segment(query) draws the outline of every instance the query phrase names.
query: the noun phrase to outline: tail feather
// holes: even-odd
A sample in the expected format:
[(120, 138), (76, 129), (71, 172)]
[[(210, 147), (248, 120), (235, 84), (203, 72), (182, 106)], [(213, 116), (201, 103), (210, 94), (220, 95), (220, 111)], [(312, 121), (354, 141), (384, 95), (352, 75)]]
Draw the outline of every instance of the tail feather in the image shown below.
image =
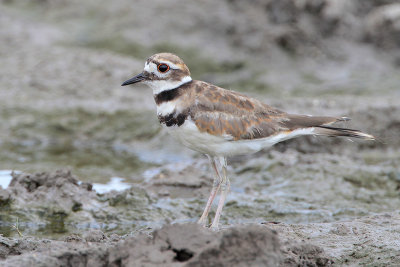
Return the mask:
[(316, 127), (315, 128), (314, 133), (318, 135), (333, 136), (342, 136), (347, 137), (358, 138), (366, 140), (375, 140), (375, 136), (360, 131), (351, 129), (341, 128), (326, 126), (318, 126)]

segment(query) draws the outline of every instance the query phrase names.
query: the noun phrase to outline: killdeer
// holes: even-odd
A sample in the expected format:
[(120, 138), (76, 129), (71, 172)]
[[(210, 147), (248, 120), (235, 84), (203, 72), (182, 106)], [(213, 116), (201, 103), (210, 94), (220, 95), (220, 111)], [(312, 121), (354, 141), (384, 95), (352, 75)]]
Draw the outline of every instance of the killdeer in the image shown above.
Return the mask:
[(157, 114), (159, 121), (170, 133), (186, 146), (194, 150), (207, 155), (214, 172), (214, 180), (212, 190), (203, 213), (198, 222), (205, 225), (209, 211), (216, 195), (220, 190), (220, 197), (216, 213), (211, 228), (218, 229), (219, 220), (230, 184), (227, 174), (227, 157), (256, 152), (282, 141), (296, 137), (306, 135), (339, 136), (359, 138), (367, 140), (375, 140), (373, 136), (357, 130), (333, 127), (329, 125), (336, 122), (349, 120), (344, 117), (336, 117), (297, 115), (287, 113), (267, 105), (255, 99), (233, 91), (227, 90), (206, 82), (196, 80), (192, 80), (189, 69), (179, 57), (170, 53), (160, 53), (152, 56), (146, 61), (143, 72), (124, 82), (122, 86), (141, 82), (152, 88), (157, 108)]

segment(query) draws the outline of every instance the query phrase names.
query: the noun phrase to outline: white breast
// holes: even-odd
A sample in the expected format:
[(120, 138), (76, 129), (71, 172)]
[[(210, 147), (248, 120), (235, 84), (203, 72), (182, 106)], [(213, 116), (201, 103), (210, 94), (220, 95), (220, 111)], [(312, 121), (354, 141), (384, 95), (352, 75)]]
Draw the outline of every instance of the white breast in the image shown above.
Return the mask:
[(166, 101), (168, 102), (164, 102), (158, 105), (157, 106), (157, 115), (165, 116), (170, 114), (174, 112), (176, 109), (176, 101)]

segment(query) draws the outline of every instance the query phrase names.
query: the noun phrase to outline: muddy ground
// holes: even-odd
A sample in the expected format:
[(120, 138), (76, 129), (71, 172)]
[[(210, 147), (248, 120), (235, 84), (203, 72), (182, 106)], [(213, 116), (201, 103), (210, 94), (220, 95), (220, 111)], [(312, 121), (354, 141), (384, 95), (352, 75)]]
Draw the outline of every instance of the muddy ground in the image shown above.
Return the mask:
[[(1, 0), (0, 6), (0, 178), (5, 181), (0, 189), (0, 265), (9, 266), (141, 266), (163, 265), (218, 266), (319, 266), (340, 265), (400, 266), (400, 39), (400, 5), (395, 0), (353, 1), (324, 0), (286, 1), (204, 1), (195, 4), (187, 1), (110, 1), (101, 5), (96, 1), (29, 1)], [(121, 82), (142, 70), (145, 58), (160, 51), (171, 51), (182, 57), (192, 71), (193, 78), (204, 80), (250, 95), (289, 112), (319, 115), (347, 116), (353, 119), (340, 126), (361, 129), (378, 137), (376, 142), (316, 137), (299, 138), (279, 144), (272, 149), (252, 155), (228, 159), (231, 188), (221, 222), (222, 231), (215, 233), (194, 224), (202, 211), (211, 187), (211, 171), (205, 157), (182, 147), (158, 126), (151, 91), (144, 87), (130, 88), (120, 87)], [(113, 184), (120, 179), (127, 190)]]

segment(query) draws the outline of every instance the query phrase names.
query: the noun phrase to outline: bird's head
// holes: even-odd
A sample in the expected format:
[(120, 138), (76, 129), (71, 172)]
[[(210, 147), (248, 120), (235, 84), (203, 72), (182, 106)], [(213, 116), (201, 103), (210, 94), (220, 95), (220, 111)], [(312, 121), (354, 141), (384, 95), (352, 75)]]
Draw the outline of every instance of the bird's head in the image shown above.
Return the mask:
[(152, 56), (146, 61), (143, 72), (124, 82), (121, 86), (142, 82), (146, 84), (153, 89), (153, 93), (157, 94), (163, 91), (173, 89), (178, 87), (183, 84), (191, 81), (190, 72), (188, 68), (183, 61), (177, 56), (173, 54), (169, 53), (160, 53)]

